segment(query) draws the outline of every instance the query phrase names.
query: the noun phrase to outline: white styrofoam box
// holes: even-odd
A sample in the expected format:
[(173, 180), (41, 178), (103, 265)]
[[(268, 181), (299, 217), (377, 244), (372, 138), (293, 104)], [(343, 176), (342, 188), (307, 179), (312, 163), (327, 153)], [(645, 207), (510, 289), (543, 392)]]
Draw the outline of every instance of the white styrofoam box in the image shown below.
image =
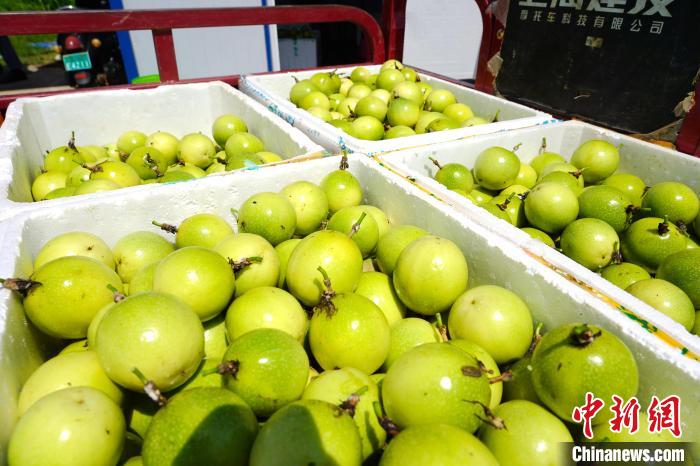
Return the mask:
[[(289, 92), (296, 79), (307, 79), (319, 70), (306, 70), (297, 72), (248, 75), (243, 76), (239, 84), (240, 89), (263, 104), (270, 110), (304, 132), (317, 142), (330, 151), (358, 152), (370, 155), (403, 148), (420, 146), (433, 143), (542, 124), (555, 121), (550, 115), (529, 108), (470, 88), (433, 75), (418, 73), (421, 80), (436, 89), (446, 89), (451, 91), (459, 102), (469, 105), (476, 115), (491, 119), (498, 112), (499, 121), (489, 124), (387, 140), (375, 141), (363, 140), (350, 136), (341, 130), (309, 114), (289, 101)], [(338, 74), (350, 74), (354, 67), (337, 68)], [(380, 65), (366, 66), (374, 73), (379, 72)]]
[[(487, 283), (500, 285), (514, 291), (526, 301), (536, 321), (542, 321), (547, 329), (570, 322), (585, 322), (599, 325), (618, 335), (635, 355), (640, 371), (640, 399), (645, 404), (653, 394), (662, 397), (677, 393), (682, 399), (684, 435), (697, 439), (700, 435), (700, 390), (700, 363), (685, 356), (678, 349), (666, 344), (609, 303), (590, 294), (518, 248), (514, 247), (469, 218), (456, 215), (453, 208), (416, 188), (364, 156), (354, 155), (349, 159), (350, 169), (364, 187), (365, 201), (384, 210), (392, 223), (413, 224), (454, 241), (464, 253), (468, 261), (470, 286)], [(77, 230), (95, 233), (112, 246), (123, 235), (138, 230), (150, 230), (169, 236), (150, 225), (154, 215), (160, 220), (175, 224), (195, 213), (210, 211), (231, 219), (230, 208), (237, 208), (252, 194), (263, 191), (278, 191), (290, 182), (306, 180), (318, 183), (328, 173), (336, 169), (339, 162), (337, 156), (307, 162), (261, 167), (257, 172), (239, 171), (224, 177), (211, 177), (192, 185), (174, 184), (152, 192), (139, 187), (122, 193), (108, 192), (104, 196), (70, 204), (50, 206), (25, 212), (9, 220), (0, 232), (0, 277), (30, 275), (33, 259), (44, 243), (56, 235)], [(18, 391), (31, 371), (39, 364), (43, 341), (24, 317), (21, 300), (15, 293), (0, 288), (0, 395), (4, 401), (0, 406), (0, 451), (5, 444), (15, 419), (15, 409)], [(691, 346), (690, 351), (699, 352), (700, 348)]]
[(382, 155), (379, 159), (387, 168), (392, 169), (445, 200), (471, 219), (476, 221), (492, 232), (543, 259), (554, 268), (574, 277), (593, 293), (599, 293), (613, 300), (640, 318), (675, 334), (685, 334), (687, 339), (694, 340), (694, 345), (700, 345), (700, 338), (689, 333), (682, 326), (626, 292), (552, 248), (532, 238), (526, 233), (469, 202), (460, 195), (449, 190), (433, 179), (438, 168), (428, 159), (433, 158), (443, 164), (456, 162), (472, 168), (477, 157), (483, 150), (493, 146), (502, 146), (510, 149), (521, 143), (517, 153), (525, 164), (538, 154), (543, 138), (546, 138), (547, 151), (558, 153), (568, 160), (578, 146), (589, 139), (600, 138), (620, 146), (620, 165), (618, 171), (635, 174), (651, 185), (664, 181), (678, 181), (686, 184), (700, 194), (700, 159), (581, 122), (570, 121), (447, 143), (416, 149), (398, 151)]
[[(32, 202), (31, 183), (40, 171), (46, 151), (65, 144), (74, 130), (78, 145), (102, 145), (115, 142), (121, 133), (130, 130), (137, 130), (149, 134), (159, 130), (170, 132), (178, 138), (195, 131), (211, 136), (211, 127), (217, 117), (226, 113), (236, 114), (248, 124), (249, 131), (262, 139), (267, 149), (286, 159), (324, 150), (299, 131), (271, 114), (259, 103), (223, 82), (203, 83), (161, 86), (145, 90), (105, 90), (38, 98), (19, 99), (10, 105), (5, 122), (0, 129), (0, 219), (23, 204)], [(64, 202), (60, 200), (42, 201), (42, 204)]]

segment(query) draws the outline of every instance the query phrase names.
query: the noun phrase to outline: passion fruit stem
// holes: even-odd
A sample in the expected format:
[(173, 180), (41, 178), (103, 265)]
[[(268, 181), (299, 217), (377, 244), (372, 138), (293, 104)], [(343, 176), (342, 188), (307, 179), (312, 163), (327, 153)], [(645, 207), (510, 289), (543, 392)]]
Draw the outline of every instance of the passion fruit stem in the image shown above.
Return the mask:
[(331, 280), (324, 268), (320, 266), (316, 269), (323, 275), (323, 284), (325, 289), (322, 293), (319, 303), (314, 307), (314, 311), (325, 312), (327, 317), (329, 318), (333, 316), (337, 310), (332, 300), (336, 295), (336, 293), (332, 288)]
[(160, 407), (167, 405), (168, 400), (162, 393), (155, 383), (151, 380), (147, 379), (143, 373), (135, 366), (132, 371), (139, 379), (144, 386), (143, 389), (145, 394), (154, 402)]
[(575, 177), (577, 179), (578, 179), (583, 175), (583, 171), (586, 169), (584, 168), (578, 170), (569, 172), (568, 173)]
[(683, 220), (678, 220), (675, 224), (681, 233), (685, 234), (684, 235), (689, 237), (689, 235), (687, 225)]
[(67, 141), (67, 146), (71, 149), (75, 151), (77, 151), (76, 145), (75, 142), (75, 131), (71, 131), (71, 136), (68, 142)]
[(215, 159), (217, 163), (224, 164), (224, 166), (227, 162), (226, 159), (220, 157), (216, 157)]
[(495, 205), (502, 211), (506, 211), (509, 205), (516, 194), (517, 193), (512, 193), (501, 203)]
[(615, 241), (614, 246), (614, 250), (612, 254), (612, 263), (615, 264), (619, 264), (623, 262), (623, 257), (621, 252), (619, 243)]
[(23, 297), (27, 295), (32, 288), (43, 285), (40, 282), (29, 279), (15, 278), (8, 278), (6, 279), (0, 278), (0, 284), (4, 288), (13, 291), (17, 292), (23, 296)]
[(263, 259), (261, 256), (254, 256), (235, 260), (229, 258), (228, 262), (234, 272), (237, 272), (255, 263), (261, 263)]
[(436, 320), (435, 324), (434, 324), (440, 336), (442, 342), (445, 342), (450, 341), (449, 340), (447, 332), (447, 327), (444, 323), (443, 321), (440, 313), (436, 313)]
[(486, 423), (498, 430), (507, 430), (505, 422), (502, 418), (497, 417), (489, 408), (488, 406), (477, 400), (464, 400), (473, 404), (477, 404), (483, 409), (485, 417), (482, 417), (477, 414), (474, 415), (482, 421)]
[(522, 142), (517, 144), (512, 148), (512, 152), (514, 152), (518, 151), (521, 147), (523, 143)]
[(435, 159), (431, 157), (428, 157), (428, 158), (438, 169), (442, 169), (443, 168), (441, 164)]
[(346, 152), (343, 152), (340, 163), (339, 168), (341, 170), (345, 170), (349, 169), (349, 165), (348, 161), (347, 154)]
[(108, 283), (107, 288), (107, 289), (113, 293), (113, 299), (115, 303), (117, 303), (125, 299), (127, 296), (123, 293), (119, 291), (113, 285), (109, 284)]
[(215, 367), (202, 371), (201, 374), (202, 377), (208, 376), (216, 373), (222, 375), (231, 375), (235, 379), (237, 379), (237, 375), (240, 369), (240, 360), (229, 360), (223, 362)]
[(543, 137), (539, 151), (540, 154), (546, 151), (547, 143), (546, 137)]
[(536, 325), (530, 345), (526, 353), (526, 356), (531, 356), (537, 346), (542, 339), (541, 332), (543, 328), (543, 323), (539, 321)]
[(387, 434), (387, 442), (394, 437), (400, 433), (400, 429), (396, 423), (392, 420), (385, 414), (381, 405), (378, 401), (374, 401), (373, 406), (374, 412), (377, 418), (380, 425), (385, 431)]
[(230, 208), (230, 211), (233, 217), (237, 220), (239, 215), (239, 210), (234, 208)]
[(670, 230), (669, 224), (667, 215), (666, 217), (665, 215), (664, 218), (663, 222), (659, 223), (658, 228), (658, 232), (659, 236), (662, 236), (668, 233)]
[(481, 368), (477, 366), (470, 366), (466, 365), (461, 367), (461, 371), (464, 376), (472, 377), (477, 378), (481, 377), (483, 374), (483, 372)]
[(300, 81), (297, 77), (292, 75), (293, 76), (291, 76), (295, 83), (301, 82)]
[(82, 167), (88, 170), (92, 173), (101, 172), (103, 172), (103, 169), (100, 164), (92, 165), (93, 166), (86, 164), (88, 163), (84, 163), (80, 165), (82, 166)]
[(151, 154), (146, 154), (145, 160), (146, 162), (149, 166), (151, 170), (155, 173), (157, 177), (159, 177), (163, 176), (163, 174), (158, 167), (156, 162), (155, 161), (150, 155)]
[(158, 227), (162, 229), (162, 230), (172, 234), (176, 234), (179, 228), (171, 224), (164, 223), (160, 223), (153, 219), (152, 223), (153, 225)]
[(362, 212), (361, 216), (360, 216), (356, 222), (352, 227), (350, 232), (348, 236), (351, 238), (358, 232), (361, 226), (362, 221), (364, 220), (366, 216), (366, 212)]
[(603, 331), (599, 330), (596, 332), (587, 324), (582, 324), (573, 328), (570, 337), (574, 345), (581, 347), (585, 347), (594, 342), (596, 338), (600, 337)]
[[(501, 382), (508, 382), (512, 380), (513, 380), (513, 375), (511, 371), (509, 370), (505, 370), (507, 371), (502, 372), (499, 376), (489, 377), (489, 384), (493, 384)], [(491, 372), (493, 371), (488, 371)]]
[(495, 122), (499, 121), (500, 109), (498, 109), (491, 120), (491, 122)]
[(356, 408), (360, 401), (360, 396), (367, 392), (368, 388), (367, 386), (363, 386), (357, 391), (352, 393), (343, 401), (338, 405), (338, 409), (341, 414), (344, 412), (348, 414), (350, 417), (354, 417), (356, 412)]

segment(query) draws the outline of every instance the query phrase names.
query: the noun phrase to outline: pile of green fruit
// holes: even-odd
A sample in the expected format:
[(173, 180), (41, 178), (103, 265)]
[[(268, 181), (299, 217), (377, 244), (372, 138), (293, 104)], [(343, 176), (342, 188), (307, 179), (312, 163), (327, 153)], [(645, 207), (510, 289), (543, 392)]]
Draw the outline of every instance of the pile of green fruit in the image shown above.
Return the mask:
[(128, 131), (120, 135), (116, 143), (99, 146), (95, 145), (77, 146), (73, 135), (66, 146), (60, 146), (46, 153), (41, 174), (36, 177), (31, 188), (33, 199), (39, 201), (99, 192), (150, 183), (167, 183), (199, 178), (209, 174), (280, 161), (282, 157), (272, 152), (266, 151), (263, 141), (249, 132), (246, 123), (235, 115), (226, 114), (217, 118), (212, 125), (212, 139), (200, 133), (191, 133), (179, 139), (168, 132), (159, 131), (148, 136), (140, 131)]
[(606, 141), (594, 139), (583, 143), (573, 153), (569, 162), (559, 154), (546, 151), (546, 140), (539, 154), (528, 164), (522, 163), (514, 151), (501, 147), (491, 147), (479, 154), (471, 170), (460, 163), (441, 164), (438, 160), (431, 159), (436, 168), (435, 179), (448, 188), (462, 195), (471, 202), (528, 233), (532, 237), (560, 250), (564, 254), (677, 321), (694, 334), (700, 334), (700, 248), (697, 243), (700, 232), (700, 203), (697, 194), (686, 184), (675, 181), (662, 182), (648, 188), (643, 180), (633, 174), (617, 172), (619, 161), (619, 148)]
[(364, 67), (356, 67), (347, 78), (333, 72), (319, 72), (306, 79), (296, 82), (290, 91), (290, 101), (314, 116), (338, 128), (354, 138), (374, 141), (485, 124), (491, 122), (475, 115), (468, 105), (458, 102), (454, 94), (447, 89), (435, 89), (429, 84), (422, 82), (414, 70), (393, 59), (385, 62), (377, 75)]
[[(28, 319), (44, 334), (66, 341), (62, 350), (32, 373), (19, 393), (18, 420), (8, 447), (10, 466), (49, 465), (339, 465), (504, 465), (561, 464), (559, 442), (571, 442), (578, 427), (565, 424), (589, 391), (602, 398), (635, 396), (638, 386), (638, 367), (629, 349), (612, 333), (591, 325), (573, 323), (554, 328), (541, 337), (526, 303), (511, 291), (491, 284), (467, 288), (469, 268), (462, 251), (452, 242), (412, 225), (396, 225), (379, 208), (363, 204), (363, 188), (351, 173), (341, 168), (326, 175), (319, 184), (303, 181), (290, 183), (278, 193), (264, 192), (249, 197), (236, 211), (238, 232), (220, 215), (196, 213), (176, 225), (153, 223), (175, 236), (173, 243), (154, 231), (137, 231), (123, 237), (111, 248), (97, 236), (83, 232), (64, 233), (47, 242), (34, 258), (34, 272), (28, 279), (3, 279), (4, 286), (21, 294)], [(674, 440), (665, 434), (611, 434), (605, 413), (595, 418), (594, 440), (620, 441), (643, 438)]]

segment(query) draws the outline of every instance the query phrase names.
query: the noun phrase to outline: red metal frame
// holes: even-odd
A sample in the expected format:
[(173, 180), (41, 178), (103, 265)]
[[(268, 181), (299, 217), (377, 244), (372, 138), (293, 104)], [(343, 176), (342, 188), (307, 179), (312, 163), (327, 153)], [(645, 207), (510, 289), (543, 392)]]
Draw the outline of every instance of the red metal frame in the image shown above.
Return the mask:
[[(234, 85), (238, 83), (239, 75), (190, 80), (179, 80), (172, 29), (187, 28), (312, 23), (350, 22), (358, 26), (367, 38), (371, 53), (369, 61), (380, 64), (385, 58), (385, 45), (381, 27), (369, 13), (358, 8), (339, 5), (310, 5), (305, 6), (250, 7), (161, 10), (81, 11), (0, 13), (0, 36), (59, 33), (76, 31), (85, 32), (152, 30), (161, 83), (178, 83), (204, 81), (219, 79)], [(20, 97), (47, 95), (76, 91), (38, 92), (0, 96), (0, 109), (6, 108), (11, 102)], [(159, 84), (112, 86), (112, 88), (152, 88)]]
[(700, 100), (700, 80), (697, 81), (695, 92), (695, 104), (686, 116), (678, 136), (676, 143), (678, 150), (695, 156), (700, 158), (700, 106), (698, 103)]

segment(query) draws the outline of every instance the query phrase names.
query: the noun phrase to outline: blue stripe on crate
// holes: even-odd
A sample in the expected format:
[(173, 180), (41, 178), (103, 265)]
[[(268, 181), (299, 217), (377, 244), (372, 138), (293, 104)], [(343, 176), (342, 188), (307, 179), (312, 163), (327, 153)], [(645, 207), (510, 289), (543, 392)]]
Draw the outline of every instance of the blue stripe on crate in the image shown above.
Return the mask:
[[(264, 33), (266, 53), (267, 67), (267, 71), (269, 72), (273, 71), (272, 62), (271, 42), (269, 25), (263, 25)], [(263, 7), (268, 6), (267, 0), (261, 0), (261, 4)]]
[[(129, 31), (118, 31), (116, 33), (128, 82), (130, 83), (134, 78), (138, 77), (138, 70), (133, 49), (133, 45), (130, 38)], [(122, 10), (124, 9), (122, 0), (109, 0), (110, 9), (115, 10)]]

